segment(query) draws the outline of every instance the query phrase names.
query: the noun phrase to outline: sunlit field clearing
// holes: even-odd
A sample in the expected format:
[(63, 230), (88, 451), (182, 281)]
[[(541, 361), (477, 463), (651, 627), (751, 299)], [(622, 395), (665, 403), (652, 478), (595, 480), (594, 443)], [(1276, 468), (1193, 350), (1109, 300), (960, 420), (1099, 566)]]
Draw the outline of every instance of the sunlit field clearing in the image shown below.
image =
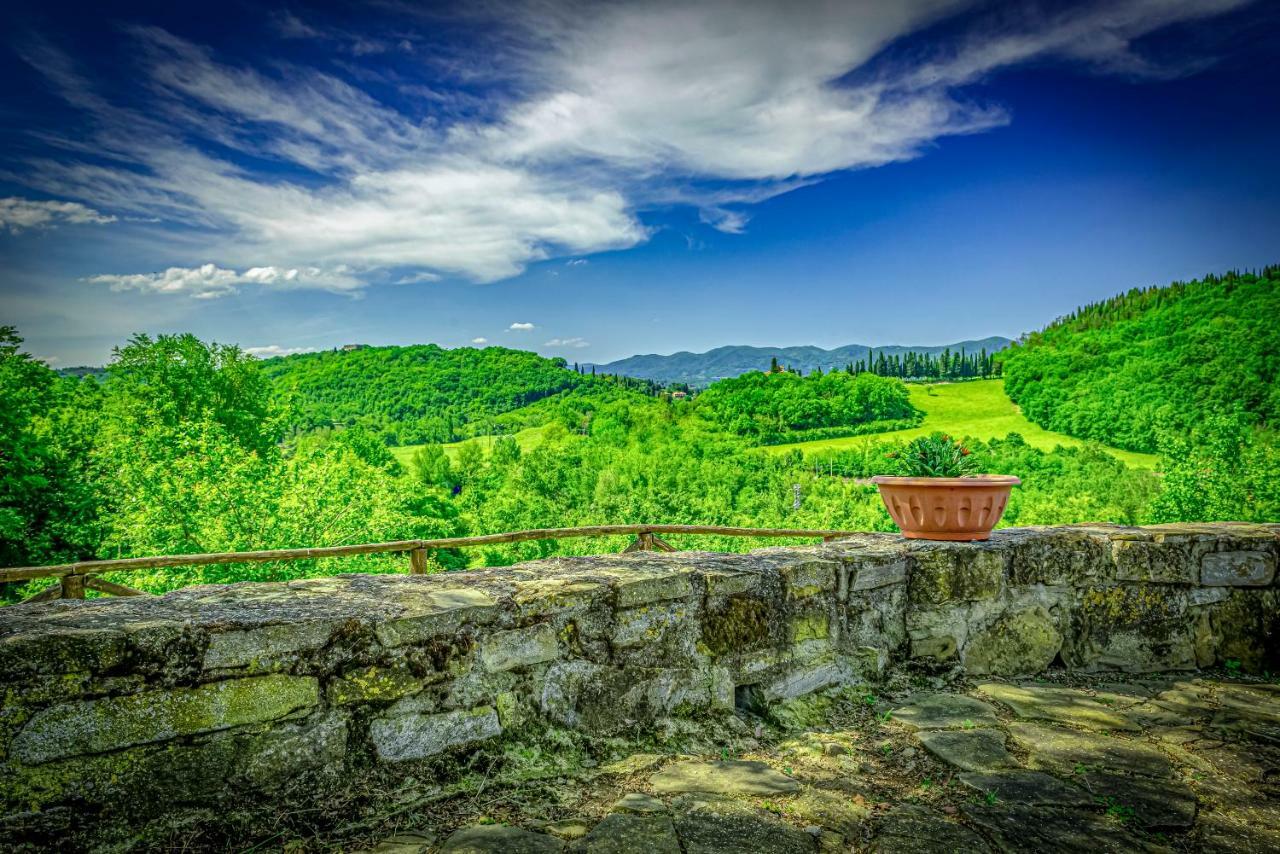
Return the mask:
[[(810, 452), (852, 447), (862, 443), (881, 441), (902, 442), (937, 431), (979, 439), (1000, 438), (1012, 432), (1020, 433), (1029, 445), (1048, 451), (1056, 446), (1075, 447), (1085, 445), (1083, 441), (1063, 434), (1045, 430), (1026, 419), (1004, 393), (1003, 381), (998, 379), (950, 383), (910, 385), (911, 402), (927, 415), (920, 426), (912, 429), (848, 437), (770, 446), (766, 450), (772, 453), (780, 453), (795, 449)], [(1154, 455), (1109, 448), (1106, 450), (1133, 468), (1154, 468), (1157, 459)]]
[[(529, 450), (541, 443), (547, 429), (551, 425), (541, 425), (519, 431), (513, 435), (522, 452)], [(482, 448), (487, 451), (492, 438), (484, 436), (453, 443), (442, 444), (442, 448), (451, 460), (455, 460), (462, 446), (471, 443), (480, 443)], [(391, 448), (392, 453), (401, 464), (407, 466), (412, 456), (423, 445), (405, 445)]]

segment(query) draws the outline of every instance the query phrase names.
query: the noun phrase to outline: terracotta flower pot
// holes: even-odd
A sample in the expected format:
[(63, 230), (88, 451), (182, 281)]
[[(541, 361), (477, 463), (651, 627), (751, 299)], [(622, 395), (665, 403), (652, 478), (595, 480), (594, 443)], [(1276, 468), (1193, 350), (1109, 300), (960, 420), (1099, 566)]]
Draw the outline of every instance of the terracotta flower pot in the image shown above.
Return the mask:
[(983, 475), (972, 477), (948, 478), (880, 476), (873, 478), (887, 509), (905, 537), (919, 539), (957, 541), (986, 540), (1003, 513), (1013, 486), (1021, 483), (1018, 477), (999, 475)]

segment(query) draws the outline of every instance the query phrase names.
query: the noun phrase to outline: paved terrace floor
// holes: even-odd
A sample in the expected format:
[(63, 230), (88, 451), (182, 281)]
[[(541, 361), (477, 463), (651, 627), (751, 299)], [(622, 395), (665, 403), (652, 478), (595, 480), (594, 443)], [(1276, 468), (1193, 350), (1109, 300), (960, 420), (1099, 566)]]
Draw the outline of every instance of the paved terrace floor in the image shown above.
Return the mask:
[(1116, 680), (1114, 676), (948, 685), (926, 679), (879, 694), (854, 691), (793, 703), (780, 716), (803, 730), (783, 730), (743, 713), (700, 754), (641, 753), (605, 759), (566, 774), (514, 784), (486, 786), (443, 800), (410, 788), (388, 794), (386, 815), (352, 825), (353, 837), (320, 841), (324, 847), (368, 847), (377, 852), (642, 852), (646, 854), (721, 852), (795, 852), (1181, 851), (1280, 852), (1280, 683), (1222, 675)]

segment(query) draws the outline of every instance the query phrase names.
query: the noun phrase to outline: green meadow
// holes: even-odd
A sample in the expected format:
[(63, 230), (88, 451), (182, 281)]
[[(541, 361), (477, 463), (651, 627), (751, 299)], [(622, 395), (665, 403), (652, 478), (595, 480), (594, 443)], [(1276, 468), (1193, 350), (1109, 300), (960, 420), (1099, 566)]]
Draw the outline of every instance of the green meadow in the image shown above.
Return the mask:
[[(524, 429), (512, 434), (522, 452), (530, 450), (542, 442), (550, 424), (546, 424)], [(462, 447), (469, 444), (478, 444), (483, 451), (488, 451), (493, 441), (493, 437), (482, 436), (457, 442), (447, 443), (441, 445), (446, 455), (452, 460), (456, 459)], [(420, 444), (393, 447), (389, 449), (401, 465), (408, 466), (413, 454), (424, 446)]]
[[(772, 453), (784, 453), (792, 449), (808, 452), (836, 450), (876, 441), (903, 442), (938, 431), (959, 436), (986, 440), (1002, 437), (1010, 433), (1020, 433), (1029, 445), (1047, 451), (1057, 446), (1076, 447), (1086, 444), (1082, 440), (1063, 434), (1043, 429), (1025, 418), (1004, 392), (1003, 381), (997, 379), (949, 383), (909, 385), (911, 403), (927, 415), (919, 427), (905, 430), (770, 446), (766, 450)], [(1107, 451), (1132, 468), (1154, 468), (1157, 456), (1106, 447)]]

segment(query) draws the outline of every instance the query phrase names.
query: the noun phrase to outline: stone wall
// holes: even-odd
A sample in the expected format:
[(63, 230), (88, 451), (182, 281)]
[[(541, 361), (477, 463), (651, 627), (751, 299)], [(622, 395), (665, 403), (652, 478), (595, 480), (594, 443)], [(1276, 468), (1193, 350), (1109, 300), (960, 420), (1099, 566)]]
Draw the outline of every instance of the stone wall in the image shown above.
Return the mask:
[(273, 808), (335, 789), (413, 775), (446, 780), (473, 753), (557, 731), (598, 739), (638, 739), (663, 722), (726, 716), (738, 705), (760, 709), (836, 685), (876, 681), (890, 668), (908, 666), (986, 676), (1032, 674), (1053, 666), (1088, 671), (1152, 672), (1222, 666), (1250, 671), (1275, 668), (1280, 646), (1277, 576), (1280, 525), (1213, 524), (1134, 528), (1091, 526), (1003, 530), (982, 544), (921, 543), (870, 533), (820, 546), (760, 549), (750, 554), (649, 553), (543, 560), (507, 568), (428, 576), (348, 576), (283, 583), (197, 587), (158, 597), (57, 602), (0, 608), (0, 843), (126, 825), (195, 810), (211, 819), (222, 804)]

